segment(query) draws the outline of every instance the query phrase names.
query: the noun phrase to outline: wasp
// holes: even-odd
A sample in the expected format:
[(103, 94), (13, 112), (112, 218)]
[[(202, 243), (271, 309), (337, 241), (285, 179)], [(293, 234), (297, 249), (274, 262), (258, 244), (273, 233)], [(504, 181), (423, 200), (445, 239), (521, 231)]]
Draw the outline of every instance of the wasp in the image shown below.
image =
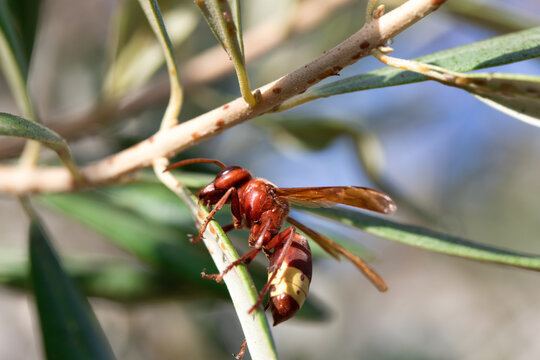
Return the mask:
[[(233, 223), (222, 227), (225, 232), (235, 229), (250, 229), (249, 244), (251, 249), (218, 274), (207, 274), (203, 273), (203, 277), (221, 282), (225, 274), (240, 263), (248, 264), (262, 251), (269, 261), (267, 282), (261, 291), (258, 299), (249, 312), (261, 305), (268, 291), (270, 300), (264, 310), (270, 308), (274, 322), (274, 326), (291, 318), (302, 306), (308, 293), (312, 275), (312, 259), (310, 247), (305, 237), (295, 230), (300, 230), (336, 259), (341, 255), (352, 262), (380, 291), (387, 291), (387, 286), (383, 279), (363, 260), (335, 242), (304, 225), (289, 216), (290, 203), (310, 207), (322, 206), (326, 207), (342, 204), (386, 214), (394, 213), (396, 205), (388, 195), (370, 188), (350, 186), (281, 188), (264, 179), (253, 177), (249, 171), (239, 166), (227, 166), (218, 160), (199, 158), (180, 161), (167, 167), (165, 171), (194, 163), (214, 163), (222, 169), (211, 183), (199, 190), (196, 194), (205, 206), (214, 206), (201, 225), (199, 235), (196, 239), (200, 240), (208, 224), (214, 216), (225, 204), (229, 204), (233, 219)], [(286, 221), (292, 225), (281, 231)]]

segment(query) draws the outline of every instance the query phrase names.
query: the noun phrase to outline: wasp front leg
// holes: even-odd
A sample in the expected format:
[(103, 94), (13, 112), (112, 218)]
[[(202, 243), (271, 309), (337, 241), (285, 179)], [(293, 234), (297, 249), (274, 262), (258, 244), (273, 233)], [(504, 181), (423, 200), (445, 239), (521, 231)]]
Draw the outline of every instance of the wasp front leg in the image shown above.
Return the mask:
[(200, 227), (199, 236), (190, 238), (191, 243), (198, 242), (202, 240), (203, 234), (207, 227), (209, 223), (217, 212), (226, 204), (230, 197), (231, 199), (231, 207), (233, 215), (233, 226), (232, 228), (228, 225), (222, 228), (226, 232), (227, 232), (233, 229), (237, 229), (241, 228), (241, 214), (239, 211), (239, 199), (237, 190), (233, 187), (230, 187), (214, 206), (212, 210), (204, 220)]
[(267, 230), (270, 224), (270, 221), (267, 221), (265, 226), (253, 248), (241, 257), (230, 264), (219, 274), (206, 274), (204, 270), (201, 274), (203, 278), (208, 279), (214, 280), (218, 283), (222, 281), (224, 276), (232, 269), (236, 266), (242, 263), (248, 264), (256, 257), (263, 247), (264, 243), (264, 234)]
[(202, 238), (203, 234), (207, 227), (209, 223), (213, 218), (216, 212), (220, 210), (227, 202), (230, 196), (234, 193), (236, 194), (236, 190), (234, 187), (230, 187), (215, 205), (207, 217), (206, 217), (201, 225), (199, 233), (199, 238)]

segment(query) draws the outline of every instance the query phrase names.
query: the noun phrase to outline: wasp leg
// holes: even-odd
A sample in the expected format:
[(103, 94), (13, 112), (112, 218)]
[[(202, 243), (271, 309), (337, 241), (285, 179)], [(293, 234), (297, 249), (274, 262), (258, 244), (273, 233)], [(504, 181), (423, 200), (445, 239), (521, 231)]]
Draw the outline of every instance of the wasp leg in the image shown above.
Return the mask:
[(237, 360), (238, 360), (242, 359), (245, 353), (246, 347), (247, 349), (247, 341), (245, 338), (241, 346), (240, 350), (238, 354), (234, 355)]
[[(203, 239), (199, 236), (197, 236), (190, 234), (188, 234), (188, 238), (191, 243), (197, 243), (201, 241)], [(226, 233), (230, 231), (235, 229), (235, 225), (233, 224), (227, 224), (229, 225), (222, 226), (222, 230)]]
[(228, 199), (231, 194), (236, 194), (236, 190), (233, 186), (227, 190), (227, 191), (215, 205), (214, 207), (209, 214), (205, 219), (201, 225), (198, 237), (202, 238), (203, 234), (206, 229), (208, 224), (213, 218), (216, 212), (220, 210), (227, 202)]
[(275, 236), (268, 244), (266, 248), (270, 249), (275, 247), (279, 244), (284, 243), (283, 248), (281, 252), (273, 265), (268, 269), (271, 274), (267, 282), (261, 291), (259, 297), (257, 301), (248, 312), (249, 313), (253, 312), (255, 309), (261, 305), (263, 301), (266, 294), (270, 289), (271, 284), (278, 272), (293, 241), (295, 232), (296, 231), (295, 227), (291, 226)]
[(258, 254), (261, 250), (263, 246), (264, 238), (264, 234), (270, 225), (270, 221), (267, 221), (265, 226), (253, 248), (241, 257), (230, 264), (219, 274), (206, 274), (204, 270), (201, 274), (202, 278), (214, 280), (218, 283), (222, 281), (224, 276), (233, 268), (238, 265), (242, 263), (248, 263), (252, 261)]

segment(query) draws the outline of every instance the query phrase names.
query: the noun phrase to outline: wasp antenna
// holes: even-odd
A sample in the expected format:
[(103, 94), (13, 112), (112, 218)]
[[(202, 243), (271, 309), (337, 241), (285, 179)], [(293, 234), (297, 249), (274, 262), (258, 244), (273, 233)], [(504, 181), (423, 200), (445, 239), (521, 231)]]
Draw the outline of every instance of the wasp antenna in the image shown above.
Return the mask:
[(172, 169), (188, 165), (199, 163), (212, 163), (217, 165), (224, 169), (226, 168), (226, 165), (221, 162), (217, 160), (212, 159), (200, 158), (196, 158), (194, 159), (188, 159), (180, 161), (168, 166), (163, 172), (166, 172), (172, 170)]

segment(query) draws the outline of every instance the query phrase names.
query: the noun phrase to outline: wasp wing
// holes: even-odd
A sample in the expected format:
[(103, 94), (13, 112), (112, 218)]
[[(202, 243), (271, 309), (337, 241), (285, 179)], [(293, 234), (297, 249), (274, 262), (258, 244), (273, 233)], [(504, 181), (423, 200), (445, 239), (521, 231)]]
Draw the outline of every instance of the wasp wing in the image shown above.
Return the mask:
[(350, 186), (337, 186), (335, 187), (313, 187), (291, 188), (279, 188), (275, 191), (277, 195), (288, 200), (292, 203), (307, 207), (330, 207), (338, 204), (342, 204), (386, 214), (392, 213), (396, 210), (396, 206), (392, 199), (387, 195), (379, 191), (370, 188)]
[(298, 228), (319, 245), (332, 256), (337, 259), (339, 259), (339, 255), (342, 255), (354, 264), (374, 285), (379, 291), (383, 292), (387, 290), (388, 288), (385, 282), (380, 275), (379, 275), (366, 263), (359, 257), (340, 245), (323, 235), (313, 230), (305, 225), (288, 216), (287, 221)]

